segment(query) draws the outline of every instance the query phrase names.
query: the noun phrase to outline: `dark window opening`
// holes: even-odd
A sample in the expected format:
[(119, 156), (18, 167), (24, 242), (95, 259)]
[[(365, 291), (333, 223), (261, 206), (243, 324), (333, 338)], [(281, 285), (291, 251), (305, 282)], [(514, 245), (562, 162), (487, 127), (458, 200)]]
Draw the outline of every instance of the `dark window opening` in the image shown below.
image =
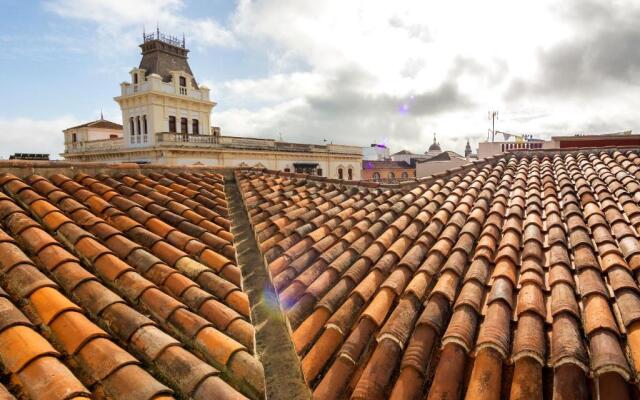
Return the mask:
[(339, 168), (338, 171), (338, 179), (342, 180), (343, 178), (343, 172), (342, 168)]
[(133, 117), (130, 117), (130, 134), (132, 137), (135, 133), (134, 117), (133, 119)]
[(138, 74), (136, 73), (134, 73), (133, 78), (134, 84), (138, 84)]
[(141, 121), (139, 115), (136, 119), (137, 130), (137, 134), (140, 135), (141, 133)]
[(148, 127), (147, 118), (145, 114), (143, 117), (143, 131), (146, 136), (148, 133)]
[(180, 132), (184, 134), (188, 134), (188, 119), (186, 118), (181, 118), (180, 122), (181, 124), (181, 128)]
[(322, 171), (321, 167), (320, 169), (319, 167), (316, 171), (318, 176), (323, 176)]
[(186, 87), (186, 78), (182, 76), (180, 77), (179, 78), (179, 85), (182, 87)]
[(284, 168), (284, 172), (290, 172), (290, 168)]
[(77, 135), (76, 133), (72, 133), (71, 141), (74, 143), (77, 142)]
[(118, 137), (118, 135), (114, 134), (110, 134), (110, 139), (117, 139)]
[(348, 180), (351, 180), (349, 181), (353, 180), (353, 171), (352, 169), (348, 169)]
[(199, 134), (199, 120), (195, 119), (193, 119), (192, 124), (192, 134), (196, 134), (195, 135)]
[(176, 117), (174, 116), (169, 116), (169, 132), (171, 132), (175, 133), (176, 131)]

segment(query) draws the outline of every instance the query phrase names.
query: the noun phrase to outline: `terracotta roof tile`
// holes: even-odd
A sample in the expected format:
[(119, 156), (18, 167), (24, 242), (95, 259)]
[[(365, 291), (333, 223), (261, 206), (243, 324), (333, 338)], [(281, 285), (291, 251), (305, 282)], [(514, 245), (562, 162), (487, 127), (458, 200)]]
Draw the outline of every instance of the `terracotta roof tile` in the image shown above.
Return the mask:
[[(640, 267), (640, 181), (640, 156), (635, 149), (518, 153), (476, 163), (401, 187), (369, 187), (274, 171), (236, 170), (235, 177), (260, 250), (263, 254), (307, 382), (315, 398), (403, 398), (555, 396), (565, 398), (595, 396), (596, 390), (629, 395), (640, 370), (640, 292), (635, 273)], [(9, 235), (0, 235), (1, 265), (8, 294), (0, 302), (6, 311), (0, 332), (44, 324), (54, 350), (25, 365), (55, 362), (66, 368), (58, 353), (71, 354), (68, 373), (92, 377), (86, 382), (92, 389), (98, 385), (113, 397), (160, 398), (176, 393), (183, 397), (262, 396), (262, 365), (250, 353), (255, 339), (247, 293), (243, 293), (222, 179), (205, 172), (117, 174), (35, 177), (23, 181), (9, 174), (1, 174), (0, 225)], [(29, 320), (10, 304), (26, 298)], [(127, 385), (137, 376), (145, 387), (136, 389)], [(21, 391), (36, 387), (20, 381)], [(90, 395), (83, 387), (77, 394)]]
[[(261, 398), (264, 389), (261, 364), (250, 354), (254, 340), (254, 329), (247, 320), (249, 307), (247, 297), (239, 288), (240, 278), (228, 222), (219, 213), (226, 215), (226, 202), (216, 200), (217, 196), (225, 196), (222, 187), (203, 182), (203, 205), (195, 201), (174, 204), (173, 208), (186, 215), (180, 218), (180, 226), (172, 227), (141, 207), (151, 207), (155, 201), (132, 189), (109, 177), (98, 175), (103, 183), (88, 175), (77, 175), (77, 183), (62, 175), (53, 175), (50, 181), (41, 176), (32, 176), (22, 180), (8, 174), (2, 174), (4, 194), (0, 194), (0, 244), (3, 253), (0, 263), (4, 276), (3, 286), (9, 292), (0, 297), (0, 339), (8, 343), (0, 347), (20, 349), (17, 353), (0, 353), (3, 363), (16, 378), (16, 393), (34, 398), (68, 398), (92, 395), (74, 375), (81, 377), (83, 383), (110, 398), (136, 399), (169, 398), (176, 391), (183, 397), (204, 398), (211, 396), (219, 398)], [(215, 263), (222, 277), (216, 277), (214, 270), (192, 258), (211, 250), (213, 244), (235, 259)], [(9, 302), (9, 297), (27, 306), (36, 323), (46, 327), (46, 339), (34, 332), (32, 323)], [(190, 243), (195, 240), (181, 229), (205, 239), (202, 247)], [(199, 223), (213, 217), (213, 222), (194, 228), (187, 218)], [(69, 354), (70, 359), (58, 360), (59, 353)], [(188, 184), (194, 192), (199, 187), (197, 181)], [(172, 244), (191, 249), (188, 254)], [(51, 272), (50, 279), (39, 270)], [(216, 212), (206, 208), (214, 204)], [(169, 211), (162, 209), (158, 212), (164, 215)], [(233, 307), (242, 309), (241, 315)]]
[[(630, 197), (639, 189), (640, 158), (635, 151), (591, 151), (506, 156), (468, 170), (454, 170), (429, 184), (421, 183), (409, 192), (378, 191), (376, 202), (357, 203), (369, 189), (359, 186), (344, 198), (348, 189), (300, 179), (294, 174), (275, 176), (265, 172), (243, 171), (235, 173), (258, 239), (262, 242), (280, 299), (294, 329), (293, 338), (302, 361), (303, 369), (315, 396), (413, 398), (426, 393), (431, 399), (467, 393), (468, 398), (502, 394), (500, 387), (505, 362), (514, 361), (513, 379), (505, 387), (514, 396), (541, 392), (546, 382), (541, 369), (548, 364), (557, 366), (554, 374), (572, 379), (578, 392), (589, 392), (585, 374), (591, 370), (604, 386), (615, 388), (629, 384), (631, 367), (622, 356), (625, 342), (640, 360), (638, 309), (640, 294), (633, 272), (640, 267), (640, 247), (637, 234), (640, 221), (639, 199)], [(318, 223), (305, 231), (288, 231), (284, 227), (307, 215)], [(357, 231), (347, 229), (328, 211), (343, 203), (341, 215), (348, 215)], [(434, 359), (432, 382), (424, 368)], [(440, 337), (443, 344), (442, 353), (431, 352)], [(373, 334), (378, 344), (367, 348)], [(558, 384), (558, 394), (569, 388)], [(628, 339), (620, 335), (631, 328)], [(304, 197), (312, 202), (295, 203)]]

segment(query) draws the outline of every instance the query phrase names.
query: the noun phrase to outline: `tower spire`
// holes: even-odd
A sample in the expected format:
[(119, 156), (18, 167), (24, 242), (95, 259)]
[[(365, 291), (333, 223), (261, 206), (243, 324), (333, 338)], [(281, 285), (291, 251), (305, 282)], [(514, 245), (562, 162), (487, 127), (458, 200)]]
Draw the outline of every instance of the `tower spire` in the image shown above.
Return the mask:
[(101, 109), (100, 116), (100, 120), (104, 120), (102, 107)]

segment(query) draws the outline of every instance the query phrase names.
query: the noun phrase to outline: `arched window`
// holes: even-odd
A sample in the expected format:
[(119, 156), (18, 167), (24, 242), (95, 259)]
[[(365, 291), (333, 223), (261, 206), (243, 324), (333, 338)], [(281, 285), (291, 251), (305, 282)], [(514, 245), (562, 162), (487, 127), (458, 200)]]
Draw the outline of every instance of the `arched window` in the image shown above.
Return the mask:
[(133, 82), (134, 84), (138, 84), (138, 75), (139, 74), (135, 73), (133, 75)]
[(348, 174), (348, 179), (349, 181), (353, 180), (353, 171), (350, 167), (347, 172)]
[(199, 122), (197, 119), (193, 119), (192, 124), (192, 133), (196, 135), (199, 134)]
[(144, 115), (143, 118), (143, 132), (146, 136), (148, 133), (148, 124), (146, 115)]
[(374, 172), (373, 177), (373, 179), (377, 181), (380, 180), (380, 173), (378, 172)]
[(175, 133), (176, 131), (176, 117), (174, 116), (169, 116), (169, 132), (171, 132)]
[(390, 179), (395, 179), (395, 174), (393, 172), (389, 172), (388, 177)]
[(405, 171), (403, 171), (402, 174), (402, 178), (408, 178), (408, 173)]
[(71, 141), (74, 143), (77, 142), (77, 135), (76, 133), (72, 133)]
[(131, 136), (135, 135), (135, 128), (134, 117), (130, 117), (130, 134)]
[(338, 168), (338, 179), (342, 180), (343, 178), (343, 170), (342, 168)]

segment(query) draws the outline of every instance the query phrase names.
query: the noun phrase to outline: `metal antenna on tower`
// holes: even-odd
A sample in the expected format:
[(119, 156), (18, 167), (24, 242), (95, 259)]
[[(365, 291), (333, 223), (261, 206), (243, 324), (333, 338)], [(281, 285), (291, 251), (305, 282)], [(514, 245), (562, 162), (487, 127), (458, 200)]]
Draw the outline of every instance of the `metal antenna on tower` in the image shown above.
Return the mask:
[(491, 131), (492, 135), (492, 142), (495, 142), (495, 120), (498, 119), (498, 111), (496, 110), (491, 110), (493, 111), (489, 111), (488, 118), (489, 119), (492, 121), (492, 127)]

